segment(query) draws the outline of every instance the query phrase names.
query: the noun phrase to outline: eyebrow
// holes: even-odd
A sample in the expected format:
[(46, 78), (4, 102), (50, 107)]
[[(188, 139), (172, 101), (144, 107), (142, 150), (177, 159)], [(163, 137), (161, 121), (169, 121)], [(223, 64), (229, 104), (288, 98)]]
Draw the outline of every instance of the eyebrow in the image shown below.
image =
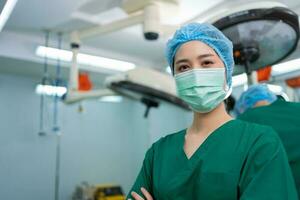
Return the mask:
[[(198, 59), (202, 59), (206, 57), (210, 57), (215, 55), (211, 54), (203, 54), (201, 55), (200, 55), (196, 58)], [(179, 59), (181, 60), (176, 61), (175, 65), (181, 63), (187, 62), (190, 60), (186, 59)]]

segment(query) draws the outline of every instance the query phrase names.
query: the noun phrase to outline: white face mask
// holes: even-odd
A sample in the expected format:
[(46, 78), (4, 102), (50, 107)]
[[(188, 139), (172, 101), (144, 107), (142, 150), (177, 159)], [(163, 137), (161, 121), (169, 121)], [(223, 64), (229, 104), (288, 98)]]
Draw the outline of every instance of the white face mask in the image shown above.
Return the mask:
[(200, 113), (206, 113), (211, 111), (217, 107), (223, 100), (229, 96), (231, 92), (228, 88), (225, 82), (225, 68), (210, 68), (208, 69), (195, 69), (175, 75), (175, 79), (176, 83), (178, 96), (186, 102), (191, 108), (193, 110)]

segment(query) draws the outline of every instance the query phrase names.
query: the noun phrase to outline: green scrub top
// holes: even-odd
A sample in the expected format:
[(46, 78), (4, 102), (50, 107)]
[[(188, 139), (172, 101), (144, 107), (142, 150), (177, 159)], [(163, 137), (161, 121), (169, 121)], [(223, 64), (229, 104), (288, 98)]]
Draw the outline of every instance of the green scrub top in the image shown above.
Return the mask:
[(300, 196), (300, 103), (291, 102), (287, 102), (282, 100), (278, 100), (268, 106), (264, 106), (250, 109), (243, 114), (238, 117), (239, 119), (260, 124), (271, 126), (278, 134), (285, 148), (292, 171), (296, 184), (299, 198)]
[[(153, 198), (157, 200), (233, 200), (237, 199), (246, 200), (298, 200), (294, 182), (284, 149), (276, 133), (269, 127), (236, 120), (233, 120), (226, 123), (213, 132), (196, 151), (189, 160), (183, 149), (186, 131), (184, 130), (167, 136), (154, 143), (151, 148), (147, 151), (142, 168), (131, 190), (143, 196), (139, 188), (143, 187), (151, 193)], [(128, 198), (133, 199), (129, 192)]]

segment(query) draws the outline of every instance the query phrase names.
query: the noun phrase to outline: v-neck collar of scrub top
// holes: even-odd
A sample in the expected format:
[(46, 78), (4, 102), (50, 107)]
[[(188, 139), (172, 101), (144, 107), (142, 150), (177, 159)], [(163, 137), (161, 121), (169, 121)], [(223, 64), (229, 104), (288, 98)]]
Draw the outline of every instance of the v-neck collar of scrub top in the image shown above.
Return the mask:
[(208, 146), (218, 134), (218, 133), (234, 121), (237, 121), (233, 119), (226, 122), (213, 131), (203, 142), (196, 150), (192, 155), (190, 158), (188, 158), (184, 150), (185, 138), (186, 132), (187, 134), (187, 129), (183, 130), (181, 134), (181, 141), (180, 145), (182, 157), (184, 158), (184, 162), (186, 162), (189, 167), (190, 168), (194, 166), (199, 160), (199, 158), (205, 154)]
[(224, 131), (228, 126), (236, 121), (240, 121), (238, 120), (235, 119), (228, 121), (223, 124), (212, 132), (198, 148), (189, 159), (187, 157), (184, 151), (185, 134), (186, 134), (187, 129), (186, 129), (181, 132), (180, 139), (180, 148), (179, 153), (181, 154), (179, 157), (181, 161), (178, 161), (185, 163), (185, 167), (174, 177), (170, 180), (168, 184), (169, 186), (167, 193), (169, 197), (169, 199), (172, 199), (173, 193), (175, 191), (180, 188), (181, 183), (182, 185), (182, 180), (188, 180), (189, 177), (195, 175), (193, 174), (197, 172), (198, 171), (193, 169), (198, 168), (202, 165), (203, 161), (201, 158), (203, 158), (207, 151), (210, 144), (216, 140), (213, 139), (220, 135), (219, 134), (224, 132)]

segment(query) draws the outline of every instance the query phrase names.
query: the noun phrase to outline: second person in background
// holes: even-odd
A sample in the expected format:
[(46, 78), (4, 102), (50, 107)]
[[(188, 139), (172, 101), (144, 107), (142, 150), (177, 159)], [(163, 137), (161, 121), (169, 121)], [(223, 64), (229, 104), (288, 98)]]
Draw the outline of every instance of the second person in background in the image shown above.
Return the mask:
[(237, 102), (235, 106), (235, 112), (238, 116), (238, 119), (251, 122), (269, 126), (273, 128), (278, 134), (285, 148), (292, 171), (299, 197), (300, 193), (300, 103), (292, 102), (288, 102), (278, 98), (268, 89), (267, 85), (261, 84), (249, 86), (248, 90), (243, 93)]

